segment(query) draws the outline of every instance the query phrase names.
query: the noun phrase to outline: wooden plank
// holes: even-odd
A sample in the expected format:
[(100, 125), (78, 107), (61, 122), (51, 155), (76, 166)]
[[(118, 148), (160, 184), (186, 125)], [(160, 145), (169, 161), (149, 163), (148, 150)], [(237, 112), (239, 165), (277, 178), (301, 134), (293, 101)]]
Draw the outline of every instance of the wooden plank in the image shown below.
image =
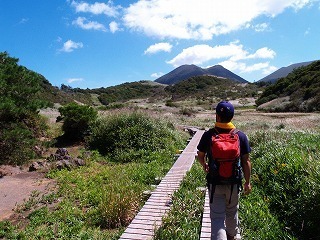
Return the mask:
[(200, 130), (202, 131), (197, 131), (193, 137), (189, 142), (185, 149), (179, 156), (165, 177), (161, 181), (157, 188), (151, 192), (151, 195), (142, 208), (125, 231), (121, 236), (119, 240), (125, 240), (129, 239), (134, 240), (138, 239), (141, 240), (148, 240), (153, 238), (154, 232), (156, 228), (160, 227), (162, 222), (162, 218), (170, 209), (172, 198), (172, 196), (176, 190), (178, 190), (181, 183), (183, 179), (186, 174), (186, 172), (190, 170), (195, 160), (196, 152), (196, 147), (204, 131)]
[(140, 233), (135, 234), (131, 233), (127, 233), (125, 232), (121, 235), (120, 239), (125, 240), (147, 240), (152, 239), (152, 234), (145, 235)]
[(200, 240), (210, 240), (211, 238), (211, 224), (210, 213), (209, 196), (208, 189), (206, 189), (205, 199), (204, 208), (203, 214), (201, 231)]

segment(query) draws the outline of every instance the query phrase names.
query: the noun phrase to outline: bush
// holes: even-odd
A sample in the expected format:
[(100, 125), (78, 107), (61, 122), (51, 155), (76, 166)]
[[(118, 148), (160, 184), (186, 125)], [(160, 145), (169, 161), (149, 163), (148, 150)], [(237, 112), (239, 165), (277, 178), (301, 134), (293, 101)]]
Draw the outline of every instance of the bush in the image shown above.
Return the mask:
[(91, 127), (92, 134), (89, 139), (88, 143), (89, 149), (97, 150), (104, 155), (108, 155), (114, 159), (114, 161), (122, 162), (141, 161), (145, 160), (148, 161), (148, 156), (154, 152), (174, 150), (174, 146), (181, 143), (181, 139), (173, 130), (173, 126), (163, 121), (153, 119), (141, 113), (136, 112), (128, 114), (120, 113), (120, 114), (102, 118), (99, 118)]
[(0, 126), (0, 153), (1, 157), (0, 164), (21, 165), (29, 159), (33, 156), (32, 146), (33, 147), (36, 141), (31, 131), (22, 124), (16, 123), (12, 123), (10, 124), (5, 124), (5, 127)]
[(57, 121), (63, 120), (62, 130), (64, 131), (64, 137), (68, 139), (81, 140), (88, 134), (89, 127), (92, 122), (97, 119), (97, 112), (94, 108), (84, 105), (79, 105), (75, 103), (71, 103), (67, 105), (59, 108), (59, 110), (61, 117), (58, 117)]

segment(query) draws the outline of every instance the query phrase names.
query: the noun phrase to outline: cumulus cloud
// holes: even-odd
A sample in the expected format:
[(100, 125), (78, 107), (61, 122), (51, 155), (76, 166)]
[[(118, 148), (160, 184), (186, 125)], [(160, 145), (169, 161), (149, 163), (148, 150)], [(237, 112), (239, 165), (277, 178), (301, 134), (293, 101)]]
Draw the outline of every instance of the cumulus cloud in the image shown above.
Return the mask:
[(159, 73), (155, 73), (151, 74), (151, 77), (154, 78), (158, 78), (164, 75), (164, 73), (160, 72)]
[(109, 28), (112, 33), (114, 33), (121, 30), (119, 27), (118, 23), (114, 21), (113, 21), (109, 24)]
[(68, 81), (66, 82), (70, 83), (82, 81), (85, 79), (81, 78), (70, 78), (66, 80)]
[[(242, 1), (236, 0), (217, 1), (207, 0), (177, 0), (173, 1), (165, 0), (140, 0), (135, 3), (131, 4), (124, 12), (123, 20), (125, 25), (130, 29), (142, 32), (146, 35), (161, 38), (194, 39), (208, 40), (213, 38), (213, 36), (218, 35), (225, 34), (245, 27), (256, 18), (263, 15), (273, 17), (281, 13), (287, 8), (291, 8), (298, 10), (313, 2), (315, 0), (271, 0), (267, 1), (251, 0)], [(265, 24), (255, 26), (257, 31), (263, 30), (267, 27)]]
[(269, 27), (267, 23), (263, 23), (259, 24), (255, 24), (257, 25), (253, 26), (253, 29), (257, 32), (262, 32), (268, 30)]
[(304, 33), (305, 36), (309, 34), (310, 32), (310, 28), (308, 28)]
[(229, 60), (228, 60), (218, 63), (230, 71), (237, 71), (241, 73), (251, 73), (256, 71), (260, 71), (264, 74), (266, 75), (270, 74), (278, 69), (277, 67), (270, 65), (270, 62), (263, 62), (251, 64), (248, 64), (242, 61), (238, 62), (236, 62)]
[(167, 52), (171, 52), (172, 46), (170, 43), (160, 42), (162, 43), (157, 43), (153, 45), (152, 45), (146, 50), (145, 50), (144, 54), (154, 54), (161, 51)]
[(268, 58), (272, 59), (274, 58), (276, 54), (275, 51), (272, 50), (267, 48), (268, 47), (266, 47), (258, 49), (255, 53), (248, 56), (247, 58), (255, 58), (253, 59), (260, 58)]
[(77, 19), (72, 22), (72, 24), (78, 26), (83, 29), (87, 30), (91, 30), (91, 29), (95, 30), (106, 31), (106, 29), (104, 25), (94, 21), (88, 21), (86, 18), (82, 17), (78, 17)]
[(119, 14), (119, 9), (121, 9), (121, 7), (119, 6), (114, 6), (112, 1), (108, 1), (108, 3), (103, 3), (95, 2), (94, 4), (90, 4), (82, 1), (80, 2), (72, 1), (71, 4), (72, 7), (74, 7), (76, 12), (78, 12), (91, 13), (96, 15), (103, 14), (110, 17), (117, 17)]
[(248, 51), (244, 49), (243, 45), (239, 43), (239, 41), (229, 43), (228, 45), (223, 45), (211, 46), (203, 44), (204, 45), (197, 45), (185, 49), (179, 54), (176, 57), (166, 62), (176, 67), (180, 66), (184, 64), (189, 64), (202, 65), (213, 60), (219, 61), (219, 64), (231, 71), (235, 71), (236, 70), (244, 73), (256, 71), (260, 70), (265, 71), (270, 71), (276, 67), (271, 67), (269, 62), (259, 63), (249, 65), (245, 62), (251, 59), (254, 59), (258, 61), (261, 59), (272, 59), (276, 56), (276, 52), (266, 47), (261, 48), (257, 50), (253, 53), (249, 53)]
[(212, 47), (204, 44), (200, 45), (196, 45), (185, 49), (179, 54), (175, 57), (167, 62), (175, 67), (185, 64), (192, 64), (201, 65), (204, 63), (214, 59), (229, 58), (235, 60), (244, 59), (249, 54), (242, 48), (244, 47), (240, 44), (237, 45), (237, 42), (226, 45), (220, 45)]
[(29, 20), (29, 18), (22, 18), (19, 22), (19, 24), (24, 24), (28, 22)]
[(278, 71), (278, 68), (274, 66), (267, 66), (266, 68), (262, 69), (263, 74), (268, 75), (276, 71), (277, 69)]
[(81, 42), (74, 42), (71, 40), (69, 40), (65, 42), (61, 50), (60, 48), (61, 53), (62, 52), (71, 52), (75, 50), (76, 49), (81, 48), (83, 47), (83, 43)]

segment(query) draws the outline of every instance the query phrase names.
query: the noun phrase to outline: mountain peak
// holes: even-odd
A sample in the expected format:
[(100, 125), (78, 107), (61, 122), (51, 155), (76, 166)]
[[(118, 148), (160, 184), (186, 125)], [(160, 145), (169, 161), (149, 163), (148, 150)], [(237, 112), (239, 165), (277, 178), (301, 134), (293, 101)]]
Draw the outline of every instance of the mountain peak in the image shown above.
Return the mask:
[(211, 67), (204, 69), (193, 64), (189, 65), (182, 65), (178, 67), (172, 71), (155, 80), (155, 82), (171, 85), (195, 76), (212, 75), (218, 77), (230, 79), (236, 81), (236, 82), (247, 83), (247, 81), (239, 76), (224, 68), (223, 66), (219, 65), (215, 65)]

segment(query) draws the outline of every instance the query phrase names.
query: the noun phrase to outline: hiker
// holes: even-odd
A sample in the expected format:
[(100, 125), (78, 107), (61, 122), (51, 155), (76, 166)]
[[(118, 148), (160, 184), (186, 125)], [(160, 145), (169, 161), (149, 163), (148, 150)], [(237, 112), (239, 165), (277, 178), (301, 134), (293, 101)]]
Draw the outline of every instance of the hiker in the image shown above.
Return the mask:
[[(216, 107), (216, 121), (215, 126), (204, 133), (197, 147), (198, 151), (198, 160), (207, 174), (207, 184), (209, 192), (210, 202), (211, 234), (211, 240), (240, 239), (240, 232), (238, 216), (239, 200), (239, 196), (242, 189), (245, 196), (251, 192), (250, 178), (251, 172), (251, 165), (249, 155), (251, 149), (246, 135), (242, 132), (236, 129), (231, 121), (234, 115), (234, 107), (229, 101), (221, 101)], [(242, 180), (244, 176), (244, 184), (242, 188)], [(231, 141), (227, 145), (225, 141)], [(219, 144), (223, 146), (218, 147)], [(227, 148), (232, 148), (231, 150)]]

